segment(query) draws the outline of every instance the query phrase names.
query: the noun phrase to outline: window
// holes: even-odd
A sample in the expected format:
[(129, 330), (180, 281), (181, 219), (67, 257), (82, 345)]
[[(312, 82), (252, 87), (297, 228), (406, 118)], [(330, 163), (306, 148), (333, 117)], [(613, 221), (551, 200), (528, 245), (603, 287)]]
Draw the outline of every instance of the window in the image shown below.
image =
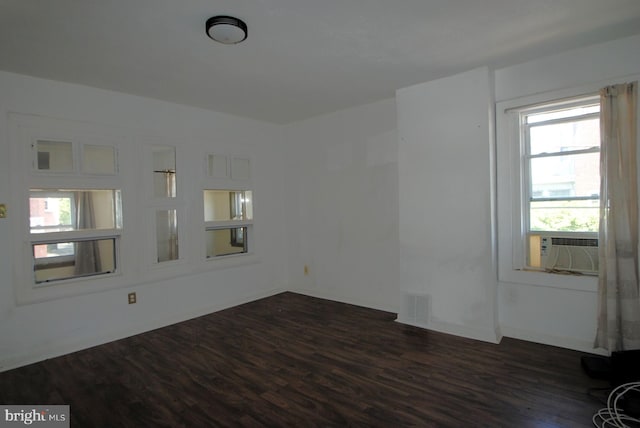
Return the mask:
[[(99, 174), (112, 175), (116, 174), (116, 155), (114, 147), (106, 145), (84, 144), (80, 144), (69, 141), (58, 141), (38, 139), (34, 144), (36, 158), (34, 163), (36, 171), (47, 173), (64, 173), (92, 175)], [(76, 160), (80, 158), (80, 163)]]
[(209, 154), (207, 161), (207, 166), (208, 176), (212, 178), (223, 179), (229, 179), (237, 181), (246, 181), (250, 179), (250, 160), (245, 157), (230, 156), (218, 154)]
[(253, 213), (252, 192), (248, 190), (203, 190), (206, 245), (206, 257), (209, 258), (248, 253), (253, 224)]
[(125, 137), (109, 128), (94, 124), (14, 113), (8, 115), (8, 127), (11, 185), (10, 203), (14, 208), (11, 223), (13, 231), (11, 245), (15, 256), (12, 261), (16, 301), (19, 305), (107, 289), (125, 283), (125, 274), (135, 268), (122, 262), (140, 252), (136, 246), (130, 244), (123, 231), (123, 204), (136, 193), (133, 185), (123, 190), (124, 176), (120, 169), (128, 164), (133, 152)]
[(519, 121), (521, 141), (522, 197), (522, 220), (526, 259), (525, 266), (532, 269), (589, 273), (597, 273), (597, 236), (599, 224), (599, 190), (600, 186), (599, 165), (600, 142), (599, 121), (599, 101), (596, 97), (564, 102), (557, 102), (519, 111)]
[(117, 263), (117, 244), (121, 228), (121, 204), (120, 191), (115, 189), (29, 189), (29, 237), (32, 249), (34, 280), (37, 285), (67, 279), (112, 273), (116, 271)]
[[(28, 196), (29, 200), (29, 244), (31, 248), (33, 278), (35, 285), (43, 285), (74, 278), (102, 275), (116, 272), (118, 265), (118, 245), (122, 227), (120, 190), (114, 186), (117, 174), (116, 151), (114, 146), (99, 144), (85, 144), (72, 139), (64, 140), (36, 138), (31, 146), (33, 165)], [(63, 183), (78, 187), (56, 187), (56, 183)]]
[(155, 263), (162, 263), (180, 260), (178, 226), (178, 208), (180, 203), (177, 192), (176, 161), (176, 147), (155, 145), (150, 147), (148, 151), (152, 165), (151, 175), (152, 179), (152, 198), (150, 202), (151, 208), (154, 212), (150, 213), (155, 222)]

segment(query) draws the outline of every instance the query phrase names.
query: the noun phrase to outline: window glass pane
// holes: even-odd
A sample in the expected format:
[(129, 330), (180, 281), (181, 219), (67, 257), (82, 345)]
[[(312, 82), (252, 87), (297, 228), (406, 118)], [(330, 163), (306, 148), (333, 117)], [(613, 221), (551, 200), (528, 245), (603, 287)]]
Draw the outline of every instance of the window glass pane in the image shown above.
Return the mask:
[(543, 112), (530, 114), (526, 116), (526, 123), (532, 124), (550, 120), (568, 118), (600, 112), (600, 107), (597, 103), (593, 105), (588, 105), (552, 111), (545, 111)]
[(157, 250), (157, 261), (162, 262), (179, 259), (178, 246), (177, 215), (176, 209), (171, 210), (158, 210), (156, 213), (156, 228)]
[(115, 174), (116, 170), (115, 157), (115, 147), (95, 145), (83, 145), (83, 156), (82, 169), (84, 173), (101, 174)]
[(204, 215), (205, 221), (251, 220), (253, 218), (252, 199), (252, 191), (216, 190), (204, 190)]
[(563, 152), (575, 150), (582, 150), (600, 146), (599, 117), (586, 120), (580, 120), (553, 124), (532, 126), (530, 129), (530, 154), (550, 153)]
[(598, 198), (600, 190), (599, 159), (599, 153), (588, 153), (584, 154), (544, 157), (531, 159), (531, 195), (532, 199), (543, 198), (592, 197)]
[(241, 227), (239, 228), (229, 228), (209, 230), (206, 231), (206, 236), (207, 258), (234, 254), (247, 253), (247, 227)]
[(33, 245), (35, 283), (41, 283), (77, 277), (97, 275), (115, 272), (116, 267), (115, 244), (115, 238), (104, 239), (37, 244)]
[(582, 232), (598, 232), (599, 228), (599, 200), (560, 201), (541, 201), (531, 202), (530, 207), (530, 230), (537, 231), (559, 231)]
[(30, 233), (36, 233), (55, 232), (88, 229), (111, 229), (120, 228), (120, 202), (119, 191), (110, 189), (90, 190), (71, 190), (31, 189), (30, 194)]
[(176, 197), (176, 193), (177, 189), (176, 184), (176, 162), (175, 149), (171, 147), (162, 147), (164, 148), (155, 147), (152, 152), (153, 162), (153, 181), (154, 197), (159, 198), (171, 198)]
[(37, 169), (63, 172), (74, 171), (73, 156), (72, 142), (50, 141), (41, 140), (36, 142), (37, 150)]
[(73, 243), (69, 242), (55, 242), (57, 243), (42, 244), (36, 245), (35, 253), (36, 257), (41, 259), (46, 258), (56, 258), (66, 256), (74, 256), (75, 252)]

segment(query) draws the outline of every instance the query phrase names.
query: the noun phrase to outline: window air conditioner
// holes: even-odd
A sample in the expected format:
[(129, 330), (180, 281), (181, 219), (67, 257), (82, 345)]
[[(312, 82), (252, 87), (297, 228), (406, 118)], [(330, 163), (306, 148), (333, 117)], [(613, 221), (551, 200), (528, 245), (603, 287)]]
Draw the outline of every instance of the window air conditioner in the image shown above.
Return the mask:
[(598, 273), (598, 238), (576, 237), (565, 237), (541, 234), (539, 235), (530, 235), (530, 266), (533, 267), (541, 268), (547, 271), (566, 271), (593, 275)]

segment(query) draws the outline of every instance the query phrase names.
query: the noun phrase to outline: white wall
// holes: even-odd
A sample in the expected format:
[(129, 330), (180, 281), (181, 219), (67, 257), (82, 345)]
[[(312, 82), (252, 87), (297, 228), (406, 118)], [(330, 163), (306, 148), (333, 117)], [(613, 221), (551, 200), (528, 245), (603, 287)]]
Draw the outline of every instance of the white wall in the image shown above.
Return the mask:
[[(398, 311), (397, 277), (398, 249), (397, 149), (395, 110), (395, 101), (390, 99), (287, 125), (284, 132), (286, 144), (288, 267), (289, 286), (292, 290), (307, 294), (385, 310)], [(304, 276), (304, 265), (308, 266), (309, 274)]]
[(396, 95), (398, 120), (399, 148), (400, 289), (404, 302), (408, 295), (427, 296), (420, 299), (427, 307), (415, 312), (414, 304), (403, 305), (399, 321), (460, 335), (493, 342), (498, 340), (496, 308), (496, 281), (494, 247), (492, 191), (493, 186), (492, 89), (491, 74), (487, 67), (399, 90)]
[[(252, 265), (202, 272), (105, 291), (22, 306), (16, 305), (11, 272), (15, 259), (12, 248), (15, 210), (8, 205), (8, 219), (0, 219), (0, 300), (0, 370), (126, 336), (286, 289), (390, 311), (400, 311), (407, 293), (430, 295), (429, 318), (422, 326), (490, 341), (498, 339), (497, 315), (503, 335), (589, 351), (595, 327), (595, 294), (592, 290), (500, 281), (496, 292), (493, 153), (490, 104), (542, 93), (596, 83), (607, 84), (640, 72), (640, 35), (497, 70), (493, 75), (485, 68), (400, 90), (396, 99), (384, 100), (281, 127), (245, 119), (144, 98), (0, 72), (0, 203), (7, 203), (11, 190), (7, 114), (13, 112), (102, 124), (130, 136), (132, 144), (157, 138), (177, 144), (194, 160), (202, 151), (249, 152), (254, 162), (257, 257)], [(139, 304), (126, 304), (126, 293), (137, 291)], [(407, 322), (406, 313), (400, 313), (399, 321)]]
[[(10, 199), (11, 167), (9, 163), (8, 113), (13, 112), (97, 124), (127, 137), (129, 144), (155, 140), (176, 145), (181, 156), (195, 162), (188, 167), (201, 168), (205, 152), (244, 153), (251, 155), (253, 167), (256, 255), (248, 265), (209, 270), (141, 283), (130, 283), (121, 288), (23, 305), (16, 304), (12, 271), (16, 258), (11, 244), (17, 223), (16, 207), (8, 204), (8, 218), (0, 220), (0, 365), (2, 370), (134, 334), (271, 294), (283, 289), (285, 281), (284, 172), (281, 127), (255, 121), (169, 103), (74, 85), (0, 72), (0, 203), (8, 203)], [(130, 229), (125, 230), (132, 241), (147, 239), (144, 231)], [(128, 306), (126, 297), (129, 291), (137, 291), (138, 304)], [(146, 215), (129, 204), (124, 212), (133, 217)], [(185, 183), (184, 190), (202, 186), (199, 182)], [(144, 263), (146, 258), (139, 254), (139, 260), (126, 260), (127, 263)], [(186, 204), (197, 206), (196, 201), (184, 198)], [(203, 197), (197, 188), (193, 198)], [(197, 216), (203, 214), (187, 210)], [(182, 269), (189, 271), (189, 264)]]
[[(593, 351), (592, 343), (595, 337), (597, 304), (595, 279), (566, 278), (558, 275), (548, 275), (543, 284), (539, 281), (519, 278), (518, 282), (504, 279), (513, 276), (508, 274), (509, 254), (501, 251), (509, 248), (508, 234), (502, 227), (511, 221), (508, 206), (500, 206), (498, 217), (501, 230), (499, 245), (501, 249), (500, 265), (501, 279), (499, 286), (500, 322), (502, 334), (508, 336), (585, 351)], [(596, 45), (494, 71), (496, 101), (516, 105), (522, 100), (538, 98), (549, 92), (562, 94), (624, 82), (640, 73), (640, 35), (615, 41)], [(500, 148), (509, 142), (498, 141), (498, 169), (500, 173), (509, 168), (508, 162)], [(498, 201), (505, 201), (509, 196), (499, 192)]]

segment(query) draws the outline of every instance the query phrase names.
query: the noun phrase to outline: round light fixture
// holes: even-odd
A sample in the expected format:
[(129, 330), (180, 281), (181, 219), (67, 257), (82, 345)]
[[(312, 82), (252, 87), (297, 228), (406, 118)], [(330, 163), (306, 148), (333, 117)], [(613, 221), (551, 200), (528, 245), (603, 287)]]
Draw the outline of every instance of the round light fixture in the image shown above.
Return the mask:
[(206, 22), (206, 34), (213, 40), (225, 44), (236, 44), (244, 41), (247, 37), (247, 26), (245, 22), (237, 18), (226, 16), (217, 16), (209, 18)]

